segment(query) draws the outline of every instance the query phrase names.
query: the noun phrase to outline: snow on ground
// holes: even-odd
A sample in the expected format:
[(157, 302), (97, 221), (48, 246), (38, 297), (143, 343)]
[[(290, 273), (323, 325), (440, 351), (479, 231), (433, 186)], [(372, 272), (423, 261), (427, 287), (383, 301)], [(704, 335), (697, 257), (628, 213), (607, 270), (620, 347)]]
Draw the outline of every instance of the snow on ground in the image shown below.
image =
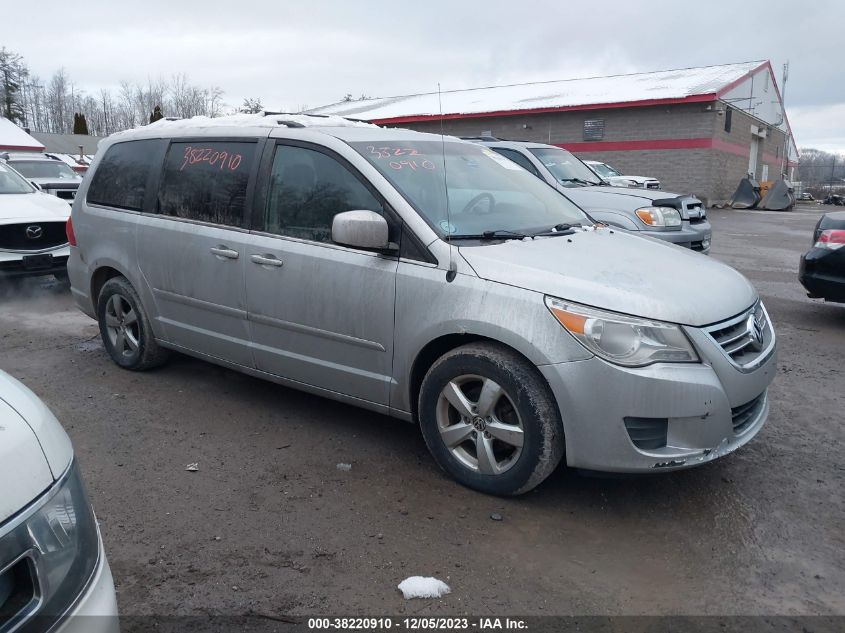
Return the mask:
[(438, 598), (451, 592), (450, 587), (441, 580), (431, 577), (412, 576), (404, 580), (398, 585), (398, 589), (402, 592), (405, 599), (422, 598)]

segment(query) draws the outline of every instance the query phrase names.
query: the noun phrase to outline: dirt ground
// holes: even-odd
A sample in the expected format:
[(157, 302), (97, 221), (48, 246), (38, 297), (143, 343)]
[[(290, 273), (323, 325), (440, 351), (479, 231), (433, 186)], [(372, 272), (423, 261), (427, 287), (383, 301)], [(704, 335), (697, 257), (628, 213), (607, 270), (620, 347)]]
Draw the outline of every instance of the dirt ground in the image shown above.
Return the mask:
[[(771, 390), (771, 418), (755, 440), (725, 459), (685, 472), (630, 478), (595, 478), (561, 468), (533, 493), (512, 500), (490, 497), (459, 487), (437, 469), (415, 427), (180, 356), (163, 369), (141, 375), (121, 370), (105, 356), (95, 323), (74, 309), (68, 290), (48, 280), (31, 280), (17, 287), (0, 286), (0, 367), (22, 380), (51, 406), (73, 440), (101, 526), (123, 614), (544, 614), (845, 614), (845, 461), (843, 457), (845, 307), (808, 299), (797, 281), (798, 257), (808, 248), (818, 209), (788, 213), (713, 211), (713, 256), (738, 268), (752, 280), (765, 300), (780, 338), (779, 375)], [(447, 581), (453, 592), (440, 600), (406, 602), (395, 586), (410, 575), (432, 575)], [(675, 271), (679, 283), (695, 283), (695, 271)], [(186, 465), (195, 461), (200, 470), (187, 473)]]

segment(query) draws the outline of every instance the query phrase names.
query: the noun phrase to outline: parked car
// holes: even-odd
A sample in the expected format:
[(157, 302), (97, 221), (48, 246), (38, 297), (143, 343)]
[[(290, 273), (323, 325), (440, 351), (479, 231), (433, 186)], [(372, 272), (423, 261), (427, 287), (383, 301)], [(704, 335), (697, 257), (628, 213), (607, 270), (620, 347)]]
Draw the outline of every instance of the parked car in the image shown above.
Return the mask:
[(418, 423), (436, 463), (464, 485), (493, 494), (518, 494), (545, 480), (563, 457), (570, 466), (607, 471), (668, 471), (712, 461), (751, 440), (768, 415), (767, 388), (776, 371), (775, 333), (755, 289), (738, 271), (690, 251), (596, 224), (566, 197), (489, 148), (450, 137), (373, 126), (339, 118), (267, 114), (159, 122), (105, 139), (75, 202), (69, 226), (71, 253), (68, 269), (76, 304), (99, 323), (105, 349), (119, 367), (138, 371), (161, 365), (173, 349), (269, 380)]
[(48, 408), (25, 386), (0, 370), (0, 631), (55, 631), (63, 633), (117, 632), (119, 627), (113, 580), (96, 521), (69, 438)]
[(70, 213), (70, 206), (64, 201), (40, 191), (14, 170), (0, 161), (0, 279), (23, 276), (52, 274), (62, 278), (66, 277), (66, 261), (69, 253), (65, 225)]
[(638, 188), (647, 189), (660, 189), (660, 181), (652, 177), (624, 175), (619, 171), (604, 162), (589, 160), (582, 161), (601, 178), (613, 186)]
[(0, 162), (4, 162), (45, 192), (72, 203), (81, 182), (83, 178), (63, 161), (43, 154), (31, 153), (20, 153), (14, 154), (6, 153), (0, 155)]
[(484, 145), (513, 161), (559, 191), (587, 212), (594, 219), (625, 230), (677, 244), (705, 254), (709, 252), (712, 232), (703, 203), (694, 196), (651, 190), (623, 189), (619, 187), (605, 186), (602, 180), (579, 159), (566, 150), (556, 146), (520, 141), (506, 141), (485, 137), (469, 139)]
[(813, 236), (813, 247), (800, 258), (799, 279), (811, 298), (822, 298), (828, 301), (845, 303), (845, 212), (830, 212), (822, 216), (816, 225)]
[(814, 197), (811, 193), (807, 192), (802, 192), (796, 196), (796, 200), (801, 201), (815, 201)]

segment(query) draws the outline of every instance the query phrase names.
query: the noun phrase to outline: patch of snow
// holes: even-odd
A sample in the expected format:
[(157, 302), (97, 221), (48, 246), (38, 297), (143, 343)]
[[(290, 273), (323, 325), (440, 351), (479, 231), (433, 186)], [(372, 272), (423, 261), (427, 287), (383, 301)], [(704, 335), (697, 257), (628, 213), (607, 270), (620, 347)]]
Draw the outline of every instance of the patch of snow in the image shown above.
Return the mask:
[(197, 116), (187, 119), (161, 119), (144, 127), (148, 129), (161, 129), (172, 130), (223, 127), (269, 127), (274, 128), (283, 127), (285, 123), (292, 123), (296, 127), (377, 127), (372, 124), (360, 121), (354, 121), (340, 116), (330, 115), (313, 116), (305, 114), (282, 114), (266, 112), (254, 114), (243, 113), (218, 117)]
[(350, 471), (352, 467), (352, 465), (348, 463), (338, 463), (336, 466), (337, 470), (342, 471)]
[(451, 592), (450, 587), (441, 580), (431, 577), (412, 576), (402, 581), (398, 586), (405, 599), (422, 598), (438, 598)]
[(332, 114), (376, 121), (409, 116), (436, 116), (441, 114), (469, 114), (565, 107), (662, 99), (676, 99), (699, 95), (710, 95), (746, 76), (764, 62), (754, 61), (733, 64), (612, 76), (562, 80), (446, 91), (385, 98), (379, 98), (337, 103), (313, 109), (309, 113)]

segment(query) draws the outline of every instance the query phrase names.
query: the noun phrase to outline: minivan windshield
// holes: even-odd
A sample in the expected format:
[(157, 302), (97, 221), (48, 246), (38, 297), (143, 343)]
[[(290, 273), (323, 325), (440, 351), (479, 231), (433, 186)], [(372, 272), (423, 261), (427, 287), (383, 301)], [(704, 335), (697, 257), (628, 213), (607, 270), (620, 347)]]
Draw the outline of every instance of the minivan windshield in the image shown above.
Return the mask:
[(75, 180), (78, 179), (78, 175), (67, 165), (63, 162), (51, 160), (25, 161), (15, 161), (11, 164), (15, 169), (27, 178), (49, 178)]
[(27, 181), (14, 171), (0, 163), (0, 194), (25, 194), (34, 192), (35, 190)]
[(601, 179), (588, 167), (566, 150), (559, 148), (529, 148), (529, 151), (537, 157), (554, 177), (564, 186), (571, 187), (581, 187), (602, 184)]
[(523, 168), (485, 147), (471, 143), (439, 140), (415, 141), (351, 142), (351, 146), (375, 167), (427, 221), (441, 237), (476, 236), (493, 233), (498, 237), (528, 235), (564, 225), (588, 225), (593, 223), (576, 205)]

